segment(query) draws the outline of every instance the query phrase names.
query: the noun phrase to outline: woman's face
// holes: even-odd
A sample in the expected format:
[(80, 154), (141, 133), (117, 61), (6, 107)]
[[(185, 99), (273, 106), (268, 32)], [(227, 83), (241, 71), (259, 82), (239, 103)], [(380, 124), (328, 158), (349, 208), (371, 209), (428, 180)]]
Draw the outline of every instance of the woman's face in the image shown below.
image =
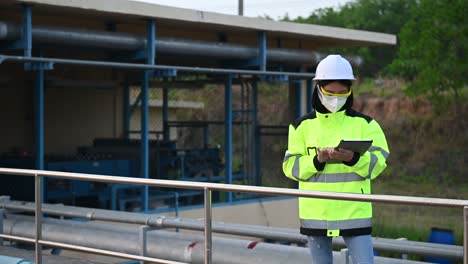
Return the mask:
[(327, 92), (331, 93), (332, 94), (345, 94), (349, 92), (349, 90), (347, 86), (342, 84), (338, 82), (333, 82), (324, 86), (323, 89)]

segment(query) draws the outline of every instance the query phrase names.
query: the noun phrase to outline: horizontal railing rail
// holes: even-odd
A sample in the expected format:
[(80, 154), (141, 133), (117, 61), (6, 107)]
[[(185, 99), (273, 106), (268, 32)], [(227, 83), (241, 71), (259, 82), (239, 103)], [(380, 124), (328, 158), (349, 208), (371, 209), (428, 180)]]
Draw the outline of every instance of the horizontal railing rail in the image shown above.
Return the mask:
[[(64, 172), (33, 170), (20, 169), (0, 168), (0, 174), (5, 174), (27, 176), (34, 176), (36, 189), (35, 197), (36, 209), (36, 237), (35, 241), (36, 247), (36, 264), (42, 263), (41, 258), (40, 245), (49, 245), (54, 242), (41, 240), (42, 188), (42, 177), (59, 178), (111, 183), (130, 184), (158, 187), (166, 187), (192, 189), (200, 189), (204, 190), (205, 222), (205, 263), (212, 263), (211, 258), (211, 234), (212, 230), (211, 209), (211, 191), (220, 191), (254, 193), (260, 194), (330, 199), (387, 203), (392, 203), (414, 205), (422, 205), (464, 208), (464, 264), (468, 264), (467, 248), (468, 244), (468, 200), (402, 196), (388, 195), (375, 195), (310, 191), (281, 188), (212, 183), (152, 179), (136, 178), (116, 176), (110, 176)], [(79, 250), (77, 246), (62, 244), (59, 246), (72, 248), (76, 247), (78, 251), (93, 252), (92, 249), (81, 247)], [(156, 263), (176, 263), (157, 259), (149, 260)], [(139, 256), (128, 255), (127, 258), (142, 260)], [(103, 252), (103, 254), (110, 254), (113, 252)], [(121, 253), (114, 252), (116, 255)]]

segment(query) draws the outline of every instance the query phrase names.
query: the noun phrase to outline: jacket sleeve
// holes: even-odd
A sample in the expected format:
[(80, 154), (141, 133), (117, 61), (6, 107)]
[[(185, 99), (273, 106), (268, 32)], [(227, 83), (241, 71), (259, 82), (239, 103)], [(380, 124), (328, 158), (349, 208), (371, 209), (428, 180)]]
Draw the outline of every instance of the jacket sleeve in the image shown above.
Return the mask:
[(364, 139), (372, 139), (373, 141), (372, 145), (366, 153), (360, 157), (358, 161), (354, 166), (355, 172), (365, 178), (374, 179), (387, 167), (386, 160), (389, 155), (389, 151), (386, 139), (384, 134), (381, 128), (378, 123), (373, 119), (369, 124), (367, 129), (363, 136)]
[[(314, 150), (310, 150), (310, 153), (307, 153), (302, 133), (301, 133), (292, 125), (289, 126), (288, 141), (288, 148), (285, 154), (282, 166), (285, 176), (294, 180), (299, 181), (306, 181), (311, 177), (318, 172), (317, 168), (314, 164), (314, 159), (316, 155)], [(323, 170), (323, 167), (320, 169)]]

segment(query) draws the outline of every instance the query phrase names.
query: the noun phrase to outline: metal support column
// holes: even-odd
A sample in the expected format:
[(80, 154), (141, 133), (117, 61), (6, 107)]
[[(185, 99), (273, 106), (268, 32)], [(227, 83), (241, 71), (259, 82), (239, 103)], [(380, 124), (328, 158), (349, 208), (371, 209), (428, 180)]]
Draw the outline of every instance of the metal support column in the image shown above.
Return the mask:
[(465, 206), (464, 209), (464, 244), (463, 242), (464, 250), (464, 264), (468, 264), (468, 206)]
[[(34, 73), (35, 77), (34, 81), (35, 113), (35, 157), (36, 155), (35, 166), (37, 170), (44, 170), (44, 68), (47, 68), (46, 64), (38, 63)], [(32, 57), (32, 9), (30, 5), (26, 4), (23, 7), (23, 30), (22, 34), (24, 57)], [(32, 63), (24, 63), (24, 70), (31, 70), (33, 65)], [(46, 191), (40, 193), (41, 199), (45, 199), (46, 195)], [(41, 188), (45, 189), (45, 180), (40, 182)]]
[[(149, 126), (148, 124), (149, 118), (148, 100), (149, 81), (152, 71), (150, 70), (145, 70), (143, 74), (143, 81), (141, 89), (141, 175), (142, 178), (149, 178), (149, 134), (148, 130)], [(155, 21), (156, 20), (152, 19), (147, 22), (147, 38), (146, 63), (149, 65), (154, 65), (155, 55)], [(149, 187), (145, 185), (142, 197), (143, 212), (148, 210)]]
[(42, 248), (40, 244), (39, 245), (39, 240), (41, 240), (41, 234), (42, 228), (41, 230), (42, 212), (42, 176), (36, 174), (35, 177), (35, 207), (36, 205), (35, 212), (35, 263), (37, 264), (41, 264), (42, 262)]
[[(26, 57), (31, 57), (32, 53), (32, 10), (30, 5), (26, 3), (23, 7), (23, 21), (22, 42), (22, 46), (25, 58)], [(28, 70), (30, 66), (30, 63), (25, 63), (24, 66), (24, 70)]]
[(306, 82), (307, 87), (306, 88), (306, 93), (307, 91), (306, 98), (307, 113), (310, 113), (313, 109), (312, 94), (313, 96), (313, 80), (309, 79)]
[(260, 135), (258, 127), (258, 87), (257, 82), (255, 79), (252, 83), (252, 99), (253, 109), (252, 122), (252, 126), (254, 137), (254, 157), (255, 179), (255, 185), (260, 187), (262, 183), (261, 178), (261, 141)]
[[(226, 77), (225, 90), (225, 184), (232, 184), (232, 124), (232, 117), (233, 119), (232, 112), (232, 75), (228, 74)], [(232, 192), (227, 192), (227, 197), (226, 202), (232, 202)]]
[(295, 96), (295, 114), (296, 114), (295, 118), (298, 118), (302, 116), (302, 84), (301, 86), (302, 82), (301, 80), (294, 80)]
[[(149, 149), (148, 134), (149, 136), (148, 129), (148, 96), (149, 76), (149, 72), (144, 70), (143, 77), (143, 81), (141, 89), (142, 98), (141, 107), (141, 178), (149, 178)], [(142, 201), (142, 207), (143, 211), (147, 211), (148, 209), (149, 188), (146, 184), (143, 188)]]
[(170, 136), (168, 124), (169, 115), (168, 102), (168, 89), (165, 85), (162, 90), (163, 94), (163, 98), (162, 96), (163, 102), (162, 116), (163, 126), (163, 140), (167, 142), (168, 141), (170, 140)]
[(130, 96), (130, 85), (127, 83), (125, 83), (123, 88), (124, 100), (124, 105), (123, 103), (124, 109), (124, 138), (127, 139), (129, 138), (130, 134), (130, 124), (131, 120), (130, 103), (131, 105)]
[(205, 218), (205, 230), (204, 228), (205, 241), (204, 246), (205, 244), (205, 264), (211, 264), (212, 262), (212, 209), (211, 190), (209, 190), (206, 186), (204, 189), (204, 196)]
[(44, 170), (44, 70), (40, 69), (35, 71), (35, 116), (35, 129), (36, 161), (36, 169), (40, 170)]
[(262, 71), (266, 71), (267, 59), (267, 43), (266, 32), (262, 31), (263, 32), (259, 32), (259, 40), (258, 38), (259, 46), (259, 62), (260, 70)]
[[(35, 71), (35, 140), (35, 149), (36, 159), (35, 164), (36, 169), (43, 170), (44, 166), (43, 123), (44, 96), (43, 92), (44, 80), (44, 73), (40, 66), (39, 70)], [(23, 20), (22, 43), (23, 52), (25, 57), (32, 57), (32, 10), (30, 5), (26, 4), (23, 7)], [(31, 63), (28, 62), (24, 64), (24, 70), (31, 70)]]

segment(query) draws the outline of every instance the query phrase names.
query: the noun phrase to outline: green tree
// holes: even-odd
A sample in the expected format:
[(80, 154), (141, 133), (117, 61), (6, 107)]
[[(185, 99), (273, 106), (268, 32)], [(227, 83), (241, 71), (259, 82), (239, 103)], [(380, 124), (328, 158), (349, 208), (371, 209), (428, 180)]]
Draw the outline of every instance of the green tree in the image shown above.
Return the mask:
[[(416, 0), (358, 0), (354, 2), (349, 2), (337, 9), (329, 8), (318, 9), (306, 18), (299, 17), (295, 22), (332, 26), (379, 32), (394, 34), (398, 34), (410, 16), (409, 12), (416, 3)], [(333, 52), (361, 56), (364, 61), (363, 65), (358, 69), (361, 77), (372, 77), (378, 75), (387, 65), (391, 63), (398, 49), (398, 46), (376, 46), (372, 47), (362, 47), (339, 49), (329, 48), (323, 51), (329, 53)]]
[[(412, 94), (427, 94), (434, 104), (446, 104), (442, 98), (455, 98), (455, 102), (465, 102), (467, 94), (460, 91), (466, 89), (468, 76), (468, 62), (467, 58), (468, 36), (468, 22), (466, 16), (468, 12), (468, 1), (463, 0), (435, 1), (423, 0), (411, 10), (412, 16), (404, 26), (400, 34), (400, 47), (397, 58), (391, 65), (392, 72), (410, 81), (410, 85), (408, 91)], [(440, 96), (449, 94), (453, 96)]]

